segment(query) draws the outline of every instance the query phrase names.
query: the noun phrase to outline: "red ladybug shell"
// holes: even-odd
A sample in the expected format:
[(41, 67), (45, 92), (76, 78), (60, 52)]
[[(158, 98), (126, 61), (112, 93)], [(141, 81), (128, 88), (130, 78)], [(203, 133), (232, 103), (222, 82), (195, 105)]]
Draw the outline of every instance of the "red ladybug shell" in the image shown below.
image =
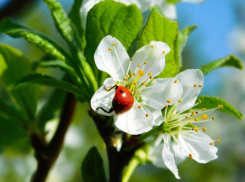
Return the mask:
[(130, 110), (132, 107), (134, 103), (134, 97), (132, 95), (130, 90), (125, 87), (119, 86), (116, 91), (115, 95), (112, 102), (112, 106), (116, 114), (117, 115), (122, 114)]

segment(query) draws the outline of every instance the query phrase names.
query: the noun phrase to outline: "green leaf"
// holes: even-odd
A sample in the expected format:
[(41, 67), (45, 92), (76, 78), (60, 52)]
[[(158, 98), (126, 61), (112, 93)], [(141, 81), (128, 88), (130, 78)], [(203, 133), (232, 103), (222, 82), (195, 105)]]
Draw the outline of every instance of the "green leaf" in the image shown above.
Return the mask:
[(50, 10), (54, 20), (56, 27), (58, 31), (64, 39), (69, 47), (73, 58), (75, 58), (71, 60), (73, 61), (73, 65), (71, 65), (78, 75), (82, 82), (83, 83), (87, 85), (88, 90), (95, 91), (97, 88), (97, 84), (94, 77), (93, 71), (85, 60), (85, 58), (82, 52), (82, 49), (81, 42), (80, 38), (75, 30), (76, 30), (73, 26), (73, 25), (63, 9), (60, 3), (54, 0), (43, 0), (46, 4)]
[(68, 15), (68, 16), (74, 25), (78, 34), (78, 35), (82, 41), (81, 44), (83, 45), (80, 45), (84, 48), (86, 43), (84, 42), (86, 41), (85, 38), (85, 31), (82, 27), (82, 22), (80, 14), (80, 10), (83, 0), (74, 0), (72, 7)]
[(199, 101), (201, 101), (201, 103), (194, 107), (197, 109), (201, 109), (204, 108), (209, 109), (213, 109), (218, 107), (218, 105), (223, 105), (223, 108), (219, 108), (218, 111), (221, 111), (232, 115), (242, 120), (243, 118), (243, 114), (239, 111), (233, 106), (224, 100), (216, 97), (206, 96), (200, 96), (196, 99)]
[(48, 68), (58, 68), (67, 73), (71, 78), (71, 79), (75, 81), (75, 83), (79, 82), (79, 81), (73, 68), (69, 66), (64, 62), (59, 60), (41, 60), (39, 61), (38, 61), (33, 64), (33, 68), (36, 69), (37, 67)]
[(179, 32), (179, 52), (181, 53), (183, 50), (185, 46), (188, 39), (188, 38), (193, 31), (199, 26), (196, 25), (191, 25), (193, 26), (189, 26)]
[(182, 0), (167, 0), (167, 3), (171, 4), (175, 4), (181, 1)]
[(65, 55), (67, 55), (63, 49), (57, 45), (57, 44), (47, 37), (30, 29), (15, 23), (8, 18), (7, 18), (0, 22), (0, 32), (3, 33), (4, 33), (14, 38), (24, 38), (29, 42), (35, 45), (49, 55), (57, 59), (61, 60), (65, 60), (64, 54)]
[(67, 93), (66, 91), (59, 89), (55, 89), (52, 93), (51, 95), (43, 106), (42, 108), (38, 114), (37, 119), (40, 124), (40, 125), (43, 130), (46, 123), (46, 122), (54, 118), (57, 111), (61, 109), (61, 108), (64, 103)]
[[(0, 45), (0, 81), (6, 89), (9, 85), (14, 83), (21, 78), (32, 73), (30, 61), (20, 52), (17, 50), (6, 45)], [(21, 89), (11, 91), (10, 93), (12, 97), (14, 102), (21, 108), (22, 108), (24, 115), (26, 114), (31, 121), (35, 118), (35, 114), (37, 105), (38, 93), (37, 87), (27, 87), (25, 88), (19, 88)]]
[(236, 57), (233, 55), (229, 55), (225, 57), (217, 60), (213, 62), (207, 64), (201, 67), (200, 69), (203, 73), (205, 75), (209, 73), (215, 69), (219, 68), (220, 67), (229, 66), (234, 67), (239, 69), (243, 69), (243, 65), (241, 61)]
[(94, 63), (94, 54), (100, 42), (105, 36), (110, 35), (117, 38), (122, 44), (126, 49), (129, 52), (140, 31), (143, 22), (143, 18), (141, 13), (139, 9), (138, 9), (136, 5), (131, 5), (127, 6), (121, 3), (110, 1), (102, 1), (94, 6), (89, 12), (87, 17), (86, 32), (86, 39), (87, 45), (85, 49), (85, 55), (87, 59), (90, 64), (94, 69), (94, 71), (97, 75), (97, 80), (101, 80), (101, 71), (98, 75), (98, 70)]
[(90, 150), (83, 161), (81, 168), (81, 173), (83, 178), (85, 182), (96, 182), (100, 181), (101, 182), (105, 182), (107, 181), (106, 178), (103, 163), (103, 161), (96, 147), (94, 147), (90, 149)]
[(31, 150), (29, 137), (27, 133), (24, 129), (22, 125), (17, 121), (11, 117), (9, 117), (0, 113), (0, 139), (1, 137), (0, 144), (0, 153), (2, 153), (6, 150), (8, 150), (7, 154), (9, 154), (11, 149), (14, 153), (15, 155), (17, 152), (26, 153), (24, 154), (29, 153), (30, 150), (30, 148)]
[(19, 80), (15, 83), (11, 85), (10, 85), (9, 89), (11, 90), (16, 89), (21, 87), (26, 86), (32, 83), (33, 84), (38, 84), (46, 86), (49, 86), (61, 89), (66, 91), (71, 92), (75, 94), (81, 94), (81, 92), (79, 88), (67, 82), (55, 79), (55, 78), (49, 76), (45, 76), (41, 74), (31, 74), (33, 75), (29, 75)]
[(0, 101), (0, 113), (2, 113), (2, 114), (7, 116), (13, 120), (16, 120), (21, 123), (25, 123), (29, 120), (25, 118), (22, 115), (21, 111), (16, 108), (15, 106), (7, 104), (1, 100)]
[(143, 29), (138, 43), (139, 48), (144, 46), (150, 43), (152, 40), (165, 42), (166, 43), (170, 46), (171, 50), (166, 56), (166, 65), (164, 70), (163, 71), (158, 77), (172, 77), (176, 75), (178, 73), (180, 65), (180, 61), (178, 35), (178, 24), (176, 21), (172, 21), (161, 15), (157, 10), (157, 6), (155, 6), (152, 10), (146, 23), (146, 24)]
[(67, 43), (71, 50), (71, 51), (75, 48), (79, 47), (81, 48), (80, 40), (79, 37), (74, 30), (71, 21), (66, 14), (62, 7), (60, 3), (55, 0), (43, 0), (46, 4), (50, 10), (55, 23), (55, 25), (57, 29), (60, 34), (64, 39)]

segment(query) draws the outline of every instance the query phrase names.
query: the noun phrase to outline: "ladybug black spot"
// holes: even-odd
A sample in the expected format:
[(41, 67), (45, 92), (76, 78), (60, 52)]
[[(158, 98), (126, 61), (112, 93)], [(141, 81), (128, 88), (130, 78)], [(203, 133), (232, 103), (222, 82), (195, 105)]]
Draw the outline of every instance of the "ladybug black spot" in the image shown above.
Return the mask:
[(124, 93), (122, 90), (118, 91), (122, 94)]

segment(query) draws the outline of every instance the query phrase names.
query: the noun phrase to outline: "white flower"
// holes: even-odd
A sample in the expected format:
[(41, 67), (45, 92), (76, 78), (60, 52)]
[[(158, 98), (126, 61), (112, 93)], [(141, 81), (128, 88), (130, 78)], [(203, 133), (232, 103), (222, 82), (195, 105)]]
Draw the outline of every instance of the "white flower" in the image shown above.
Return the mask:
[[(170, 107), (165, 107), (165, 111), (163, 127), (164, 134), (162, 136), (163, 140), (163, 144), (157, 146), (151, 155), (152, 163), (159, 167), (163, 167), (165, 163), (165, 165), (169, 168), (176, 178), (180, 179), (177, 168), (176, 163), (182, 162), (184, 158), (183, 155), (190, 158), (195, 160), (200, 163), (206, 163), (217, 158), (217, 149), (214, 145), (214, 141), (208, 135), (204, 134), (201, 130), (206, 131), (206, 127), (199, 128), (192, 123), (196, 124), (209, 121), (214, 119), (213, 116), (210, 120), (207, 115), (216, 109), (209, 110), (203, 109), (204, 110), (190, 109), (196, 105), (195, 103), (198, 95), (200, 93), (203, 86), (203, 75), (201, 71), (197, 69), (193, 69), (191, 70), (187, 70), (180, 73), (175, 77), (176, 81), (181, 83), (183, 87), (183, 94), (179, 100), (179, 102), (175, 104)], [(162, 164), (159, 160), (162, 156), (164, 164)], [(162, 124), (158, 120), (155, 124), (156, 125)], [(161, 154), (160, 151), (160, 147), (163, 147)], [(218, 144), (221, 140), (217, 140)], [(178, 162), (174, 161), (178, 159)]]
[[(182, 88), (180, 83), (174, 83), (174, 78), (164, 79), (152, 79), (162, 72), (165, 66), (165, 56), (170, 50), (169, 46), (163, 42), (153, 41), (149, 44), (137, 50), (133, 57), (130, 59), (125, 49), (119, 40), (108, 35), (102, 40), (97, 49), (94, 57), (96, 65), (99, 70), (107, 72), (112, 78), (107, 78), (91, 99), (91, 108), (101, 114), (109, 116), (114, 115), (115, 125), (123, 131), (134, 135), (149, 131), (152, 127), (154, 122), (154, 117), (158, 122), (159, 118), (157, 113), (161, 112), (161, 110), (170, 100), (176, 102), (182, 93)], [(120, 101), (121, 97), (127, 98), (126, 100)]]

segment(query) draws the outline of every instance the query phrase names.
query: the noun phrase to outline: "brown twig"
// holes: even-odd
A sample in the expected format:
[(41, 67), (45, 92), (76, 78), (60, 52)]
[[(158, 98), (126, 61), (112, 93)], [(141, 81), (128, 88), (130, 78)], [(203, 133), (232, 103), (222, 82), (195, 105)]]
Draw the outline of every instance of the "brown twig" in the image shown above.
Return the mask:
[(131, 140), (124, 140), (120, 151), (117, 151), (116, 147), (112, 144), (115, 142), (115, 138), (114, 127), (108, 124), (110, 118), (99, 115), (93, 111), (91, 110), (90, 109), (89, 114), (93, 119), (100, 134), (100, 135), (104, 141), (106, 146), (107, 153), (109, 164), (109, 181), (112, 182), (121, 182), (122, 180), (122, 176), (124, 167), (128, 165), (130, 161), (130, 160), (135, 152), (140, 146), (140, 145), (136, 146), (130, 150), (123, 150), (131, 144), (126, 142), (131, 142)]
[(68, 93), (65, 101), (61, 115), (61, 118), (57, 129), (52, 139), (49, 144), (46, 144), (46, 143), (43, 136), (43, 138), (39, 136), (35, 135), (31, 135), (31, 142), (33, 147), (35, 151), (35, 156), (37, 160), (38, 164), (37, 168), (31, 180), (33, 182), (44, 182), (47, 177), (49, 172), (56, 160), (62, 148), (65, 135), (67, 131), (72, 120), (72, 117), (75, 109), (76, 101), (73, 94), (69, 93)]

